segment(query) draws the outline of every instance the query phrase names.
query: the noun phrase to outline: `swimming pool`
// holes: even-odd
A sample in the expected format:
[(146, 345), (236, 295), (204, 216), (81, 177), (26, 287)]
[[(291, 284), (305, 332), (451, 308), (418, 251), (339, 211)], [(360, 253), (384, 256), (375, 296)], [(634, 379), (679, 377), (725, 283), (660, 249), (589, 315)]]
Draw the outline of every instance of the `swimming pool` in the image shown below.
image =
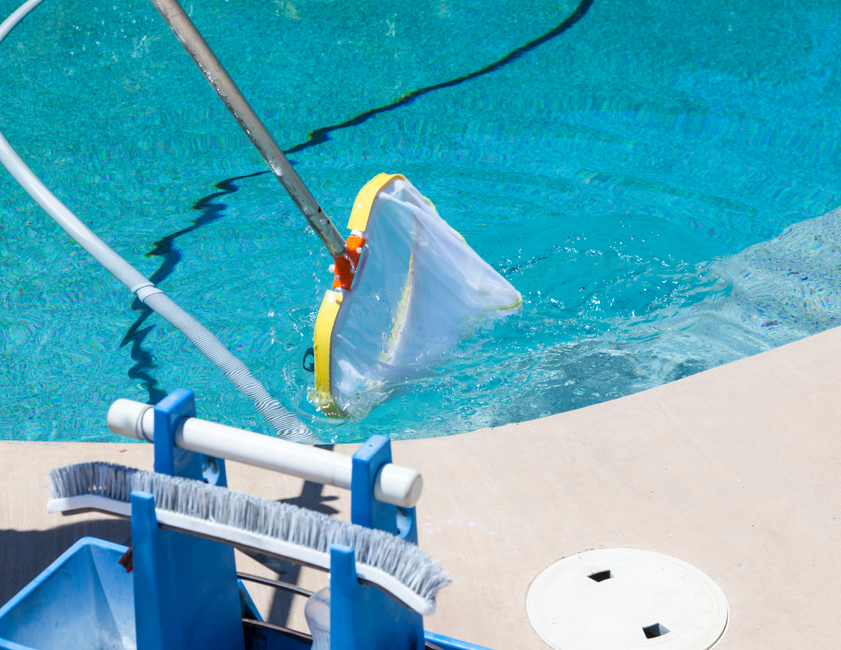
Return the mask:
[[(317, 419), (312, 426), (323, 441), (346, 441), (379, 432), (402, 438), (446, 434), (547, 415), (641, 390), (832, 327), (838, 317), (838, 216), (818, 217), (841, 205), (841, 154), (837, 141), (841, 87), (841, 10), (830, 2), (678, 3), (594, 1), (573, 25), (513, 58), (506, 55), (550, 32), (580, 9), (578, 2), (477, 2), (357, 3), (217, 1), (183, 4), (284, 149), (296, 149), (314, 131), (350, 121), (323, 142), (290, 153), (303, 179), (340, 226), (359, 188), (377, 172), (406, 174), (473, 247), (524, 294), (522, 314), (475, 333), (432, 376), (411, 385), (362, 421), (335, 428)], [(95, 7), (70, 0), (46, 0), (2, 45), (0, 128), (34, 170), (91, 228), (227, 343), (283, 403), (305, 415), (312, 376), (302, 366), (330, 260), (273, 178), (263, 174), (261, 162), (150, 5), (135, 0)], [(75, 246), (4, 173), (0, 177), (0, 356), (0, 438), (49, 440), (108, 440), (103, 413), (118, 396), (146, 401), (182, 385), (197, 391), (200, 416), (260, 431), (266, 425), (181, 335), (153, 316), (140, 322), (128, 293)], [(410, 92), (469, 75), (500, 61), (505, 63), (461, 83), (432, 90), (391, 110), (370, 114)], [(3, 2), (4, 16), (18, 4)]]

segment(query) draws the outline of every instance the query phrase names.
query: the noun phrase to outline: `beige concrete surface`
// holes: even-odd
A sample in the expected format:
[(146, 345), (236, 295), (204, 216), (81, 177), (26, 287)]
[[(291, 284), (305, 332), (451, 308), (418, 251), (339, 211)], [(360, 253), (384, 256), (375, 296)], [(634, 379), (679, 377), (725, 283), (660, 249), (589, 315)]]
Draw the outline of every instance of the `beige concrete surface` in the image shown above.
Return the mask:
[[(702, 570), (721, 586), (731, 605), (731, 622), (719, 648), (838, 648), (841, 637), (841, 558), (838, 553), (841, 521), (841, 328), (639, 394), (536, 421), (444, 438), (394, 443), (395, 462), (418, 468), (424, 475), (424, 493), (418, 508), (421, 545), (450, 571), (454, 582), (439, 595), (438, 613), (426, 620), (428, 629), (502, 650), (547, 648), (529, 626), (525, 608), (526, 591), (537, 574), (558, 559), (591, 548), (628, 547), (653, 550), (675, 556)], [(45, 513), (47, 469), (85, 459), (102, 459), (147, 468), (152, 464), (149, 446), (0, 442), (0, 602), (4, 602), (77, 538), (89, 533), (119, 542), (128, 537), (128, 525), (89, 515), (63, 518)], [(349, 501), (341, 491), (230, 464), (230, 487), (275, 499), (288, 499), (347, 517)], [(254, 588), (258, 605), (275, 620), (301, 627), (300, 603), (274, 599), (268, 590)], [(280, 566), (281, 577), (315, 589), (324, 583), (324, 575)], [(273, 573), (250, 558), (238, 556), (242, 569), (269, 575)]]

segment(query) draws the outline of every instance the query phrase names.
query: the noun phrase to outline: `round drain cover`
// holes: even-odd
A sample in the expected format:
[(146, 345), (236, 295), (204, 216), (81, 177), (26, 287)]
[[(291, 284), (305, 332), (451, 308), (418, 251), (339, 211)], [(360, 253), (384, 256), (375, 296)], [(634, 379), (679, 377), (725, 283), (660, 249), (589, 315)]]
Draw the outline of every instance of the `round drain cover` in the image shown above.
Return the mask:
[(545, 642), (558, 650), (626, 650), (655, 647), (659, 650), (709, 650), (723, 634), (729, 618), (729, 607), (723, 592), (708, 576), (683, 561), (653, 552), (631, 549), (600, 549), (586, 552), (566, 558), (549, 567), (536, 578), (528, 593), (527, 610), (532, 625)]

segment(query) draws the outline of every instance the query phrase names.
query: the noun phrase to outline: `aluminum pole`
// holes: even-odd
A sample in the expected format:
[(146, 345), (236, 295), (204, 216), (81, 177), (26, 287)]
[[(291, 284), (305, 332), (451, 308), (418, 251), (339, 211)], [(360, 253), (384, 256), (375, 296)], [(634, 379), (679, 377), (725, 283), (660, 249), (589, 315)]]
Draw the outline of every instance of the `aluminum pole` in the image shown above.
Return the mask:
[(345, 241), (296, 172), (191, 20), (176, 0), (151, 0), (154, 5), (197, 66), (249, 138), (333, 257), (341, 256), (346, 250)]

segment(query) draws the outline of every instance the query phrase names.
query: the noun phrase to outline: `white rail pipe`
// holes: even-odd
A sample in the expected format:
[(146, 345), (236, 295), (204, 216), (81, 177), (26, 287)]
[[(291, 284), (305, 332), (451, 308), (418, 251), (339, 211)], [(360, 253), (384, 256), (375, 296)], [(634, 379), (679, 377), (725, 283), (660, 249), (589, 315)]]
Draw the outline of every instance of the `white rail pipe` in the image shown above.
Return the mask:
[[(176, 433), (175, 445), (179, 448), (275, 471), (307, 480), (346, 489), (351, 488), (352, 462), (350, 457), (337, 453), (235, 428), (196, 418), (188, 418)], [(375, 480), (374, 496), (379, 501), (407, 508), (414, 507), (420, 498), (423, 484), (421, 474), (417, 470), (386, 463)], [(148, 442), (154, 442), (154, 410), (152, 405), (119, 398), (108, 410), (107, 423), (112, 433)]]

